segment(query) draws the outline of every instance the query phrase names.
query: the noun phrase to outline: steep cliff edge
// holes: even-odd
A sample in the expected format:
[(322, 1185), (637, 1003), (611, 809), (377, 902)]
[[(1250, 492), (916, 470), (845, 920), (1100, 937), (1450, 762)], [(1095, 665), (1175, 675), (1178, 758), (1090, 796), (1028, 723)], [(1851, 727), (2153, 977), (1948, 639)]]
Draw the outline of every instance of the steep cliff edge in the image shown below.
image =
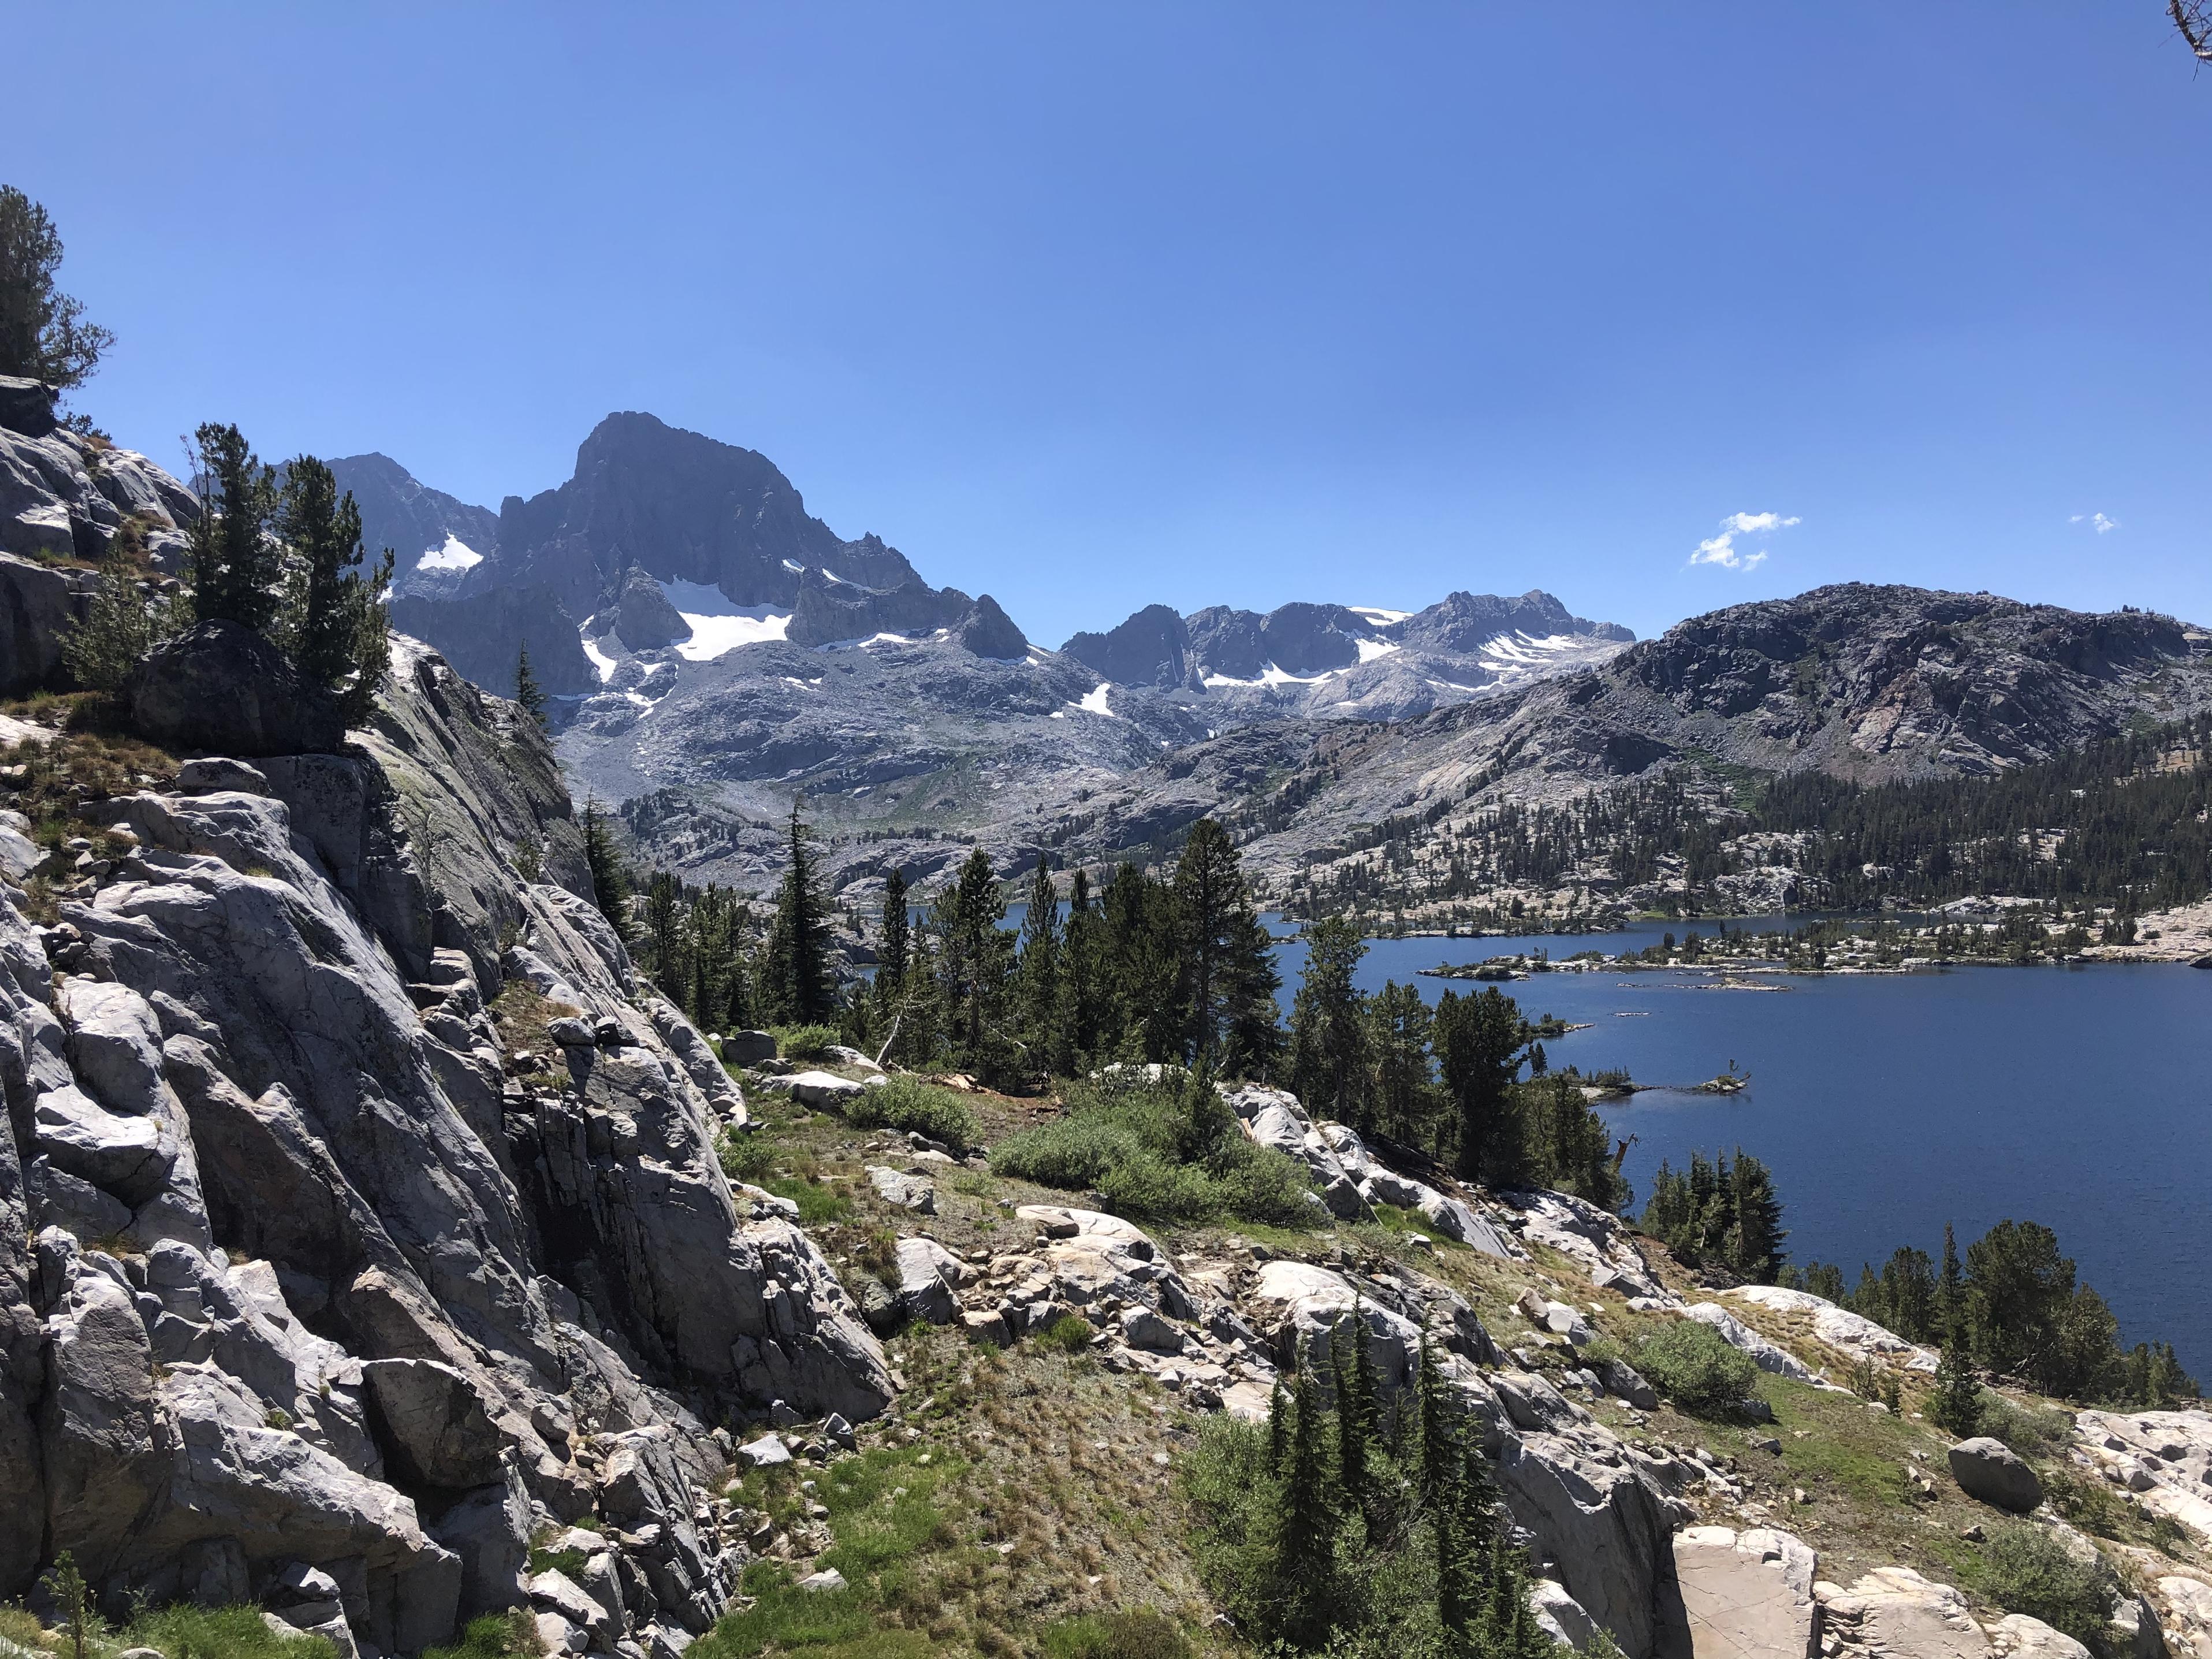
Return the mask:
[[(472, 1613), (521, 1602), (530, 1540), (550, 1527), (589, 1520), (606, 1541), (596, 1597), (617, 1651), (672, 1654), (720, 1613), (746, 1554), (718, 1492), (729, 1442), (719, 1428), (781, 1402), (804, 1415), (872, 1416), (892, 1395), (881, 1351), (826, 1263), (793, 1224), (740, 1214), (714, 1147), (744, 1105), (696, 1030), (641, 984), (597, 910), (556, 882), (579, 879), (581, 851), (554, 761), (536, 728), (410, 643), (376, 719), (342, 754), (185, 762), (173, 783), (80, 800), (76, 827), (102, 832), (98, 859), (65, 847), (46, 860), (39, 894), (0, 884), (0, 1595), (24, 1595), (40, 1569), (68, 1550), (103, 1599), (237, 1601), (319, 1572), (348, 1645), (406, 1653), (446, 1639)], [(520, 881), (509, 860), (525, 836), (543, 843), (546, 884)], [(574, 1012), (593, 1040), (564, 1047), (547, 1036), (551, 1016)]]

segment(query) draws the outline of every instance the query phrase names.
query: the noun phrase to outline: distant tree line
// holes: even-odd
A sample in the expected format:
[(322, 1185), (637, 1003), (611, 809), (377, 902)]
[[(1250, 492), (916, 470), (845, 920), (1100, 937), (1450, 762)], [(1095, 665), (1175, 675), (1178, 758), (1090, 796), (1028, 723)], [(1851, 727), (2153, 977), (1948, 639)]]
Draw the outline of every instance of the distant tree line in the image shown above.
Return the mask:
[(1796, 867), (1836, 908), (1936, 903), (1975, 893), (2005, 893), (2075, 908), (2101, 903), (2130, 915), (2196, 902), (2212, 888), (2212, 714), (2093, 742), (2061, 757), (1984, 777), (1951, 777), (1867, 786), (1808, 769), (1769, 775), (1732, 768), (1719, 788), (1688, 769), (1605, 788), (1560, 805), (1498, 804), (1458, 824), (1443, 822), (1451, 804), (1385, 820), (1348, 838), (1335, 852), (1376, 851), (1376, 860), (1343, 865), (1299, 890), (1295, 905), (1306, 915), (1375, 910), (1411, 902), (1482, 898), (1502, 886), (1554, 891), (1595, 868), (1622, 889), (1655, 883), (1673, 871), (1699, 888), (1735, 868), (1727, 841), (1758, 830), (1802, 837), (1800, 846), (1760, 857)]
[(2054, 1231), (2039, 1224), (2006, 1219), (1966, 1248), (1963, 1264), (1948, 1224), (1940, 1265), (1918, 1249), (1901, 1246), (1877, 1271), (1864, 1264), (1856, 1286), (1847, 1290), (1840, 1267), (1814, 1261), (1782, 1281), (1828, 1297), (1915, 1342), (1942, 1344), (1952, 1362), (2020, 1379), (2043, 1393), (2061, 1398), (2161, 1407), (2198, 1392), (2167, 1342), (2121, 1346), (2118, 1320), (2100, 1292), (2078, 1280), (2075, 1261), (2062, 1255)]
[(1046, 856), (1031, 870), (1020, 927), (1008, 929), (1006, 892), (986, 853), (976, 848), (925, 908), (896, 868), (889, 873), (876, 933), (873, 977), (839, 988), (833, 971), (832, 917), (809, 832), (793, 809), (783, 878), (764, 915), (721, 888), (692, 889), (665, 871), (652, 873), (634, 902), (609, 821), (590, 801), (584, 817), (586, 850), (600, 902), (658, 985), (708, 1030), (834, 1023), (847, 1042), (913, 1070), (961, 1070), (996, 1088), (1024, 1089), (1120, 1061), (1172, 1063), (1224, 1079), (1271, 1081), (1291, 1088), (1315, 1113), (1443, 1163), (1468, 1178), (1501, 1187), (1550, 1185), (1613, 1208), (1628, 1199), (1607, 1133), (1574, 1076), (1549, 1074), (1536, 1028), (1495, 988), (1467, 996), (1448, 990), (1432, 1010), (1411, 984), (1363, 994), (1353, 982), (1365, 945), (1348, 922), (1321, 921), (1305, 930), (1309, 963), (1285, 1029), (1273, 949), (1225, 831), (1201, 819), (1164, 875), (1123, 865), (1097, 890), (1081, 869), (1062, 888)]
[(1917, 1248), (1901, 1247), (1877, 1270), (1865, 1264), (1854, 1287), (1834, 1264), (1785, 1265), (1782, 1207), (1768, 1169), (1739, 1148), (1734, 1161), (1693, 1152), (1686, 1171), (1662, 1164), (1639, 1225), (1688, 1266), (1720, 1269), (1740, 1279), (1785, 1285), (1826, 1297), (1916, 1343), (1940, 1346), (1954, 1414), (1966, 1413), (1976, 1396), (1975, 1369), (2018, 1379), (2055, 1397), (2161, 1407), (2197, 1395), (2197, 1383), (2182, 1369), (2170, 1344), (2157, 1341), (2123, 1349), (2117, 1320), (2101, 1295), (2077, 1279), (2075, 1261), (2062, 1255), (2053, 1231), (2033, 1222), (2001, 1221), (1960, 1256), (1947, 1224), (1941, 1264)]

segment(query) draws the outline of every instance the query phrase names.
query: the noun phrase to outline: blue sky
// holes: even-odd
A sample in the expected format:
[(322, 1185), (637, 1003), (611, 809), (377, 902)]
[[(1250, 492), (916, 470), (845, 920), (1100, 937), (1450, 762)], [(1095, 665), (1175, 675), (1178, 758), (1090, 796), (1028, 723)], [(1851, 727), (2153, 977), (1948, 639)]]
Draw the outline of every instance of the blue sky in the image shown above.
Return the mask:
[(634, 407), (769, 454), (841, 534), (884, 533), (933, 580), (991, 592), (1047, 644), (1149, 603), (1424, 605), (1449, 590), (1553, 589), (1574, 609), (1654, 632), (1685, 614), (1844, 579), (1913, 581), (2096, 608), (2130, 602), (2210, 622), (2204, 176), (2212, 97), (2153, 0), (1897, 2), (1856, 6), (833, 5), (734, 7), (111, 8), (15, 8), (8, 23), (15, 76), (0, 175), (46, 203), (67, 239), (64, 283), (120, 340), (80, 404), (125, 442), (168, 461), (198, 419), (236, 419), (268, 455), (383, 449), (429, 483), (489, 505), (559, 483), (599, 416)]

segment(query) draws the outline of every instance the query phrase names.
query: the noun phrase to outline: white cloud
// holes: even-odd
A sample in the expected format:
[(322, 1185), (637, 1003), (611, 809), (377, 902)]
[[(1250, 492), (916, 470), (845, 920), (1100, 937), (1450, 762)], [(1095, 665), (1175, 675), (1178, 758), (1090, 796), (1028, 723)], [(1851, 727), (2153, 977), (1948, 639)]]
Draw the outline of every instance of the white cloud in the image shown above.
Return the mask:
[(2074, 514), (2069, 516), (2069, 522), (2076, 524), (2089, 523), (2099, 536), (2120, 528), (2119, 522), (2100, 511), (2087, 514)]
[(1747, 553), (1739, 550), (1735, 544), (1739, 536), (1760, 535), (1796, 526), (1802, 521), (1797, 515), (1786, 516), (1772, 512), (1753, 513), (1736, 512), (1721, 520), (1721, 533), (1701, 541), (1688, 559), (1691, 565), (1711, 565), (1731, 570), (1749, 571), (1769, 557), (1765, 549)]
[(1722, 521), (1723, 529), (1737, 534), (1754, 534), (1796, 526), (1802, 521), (1799, 516), (1784, 516), (1771, 512), (1754, 514), (1739, 512), (1729, 515)]

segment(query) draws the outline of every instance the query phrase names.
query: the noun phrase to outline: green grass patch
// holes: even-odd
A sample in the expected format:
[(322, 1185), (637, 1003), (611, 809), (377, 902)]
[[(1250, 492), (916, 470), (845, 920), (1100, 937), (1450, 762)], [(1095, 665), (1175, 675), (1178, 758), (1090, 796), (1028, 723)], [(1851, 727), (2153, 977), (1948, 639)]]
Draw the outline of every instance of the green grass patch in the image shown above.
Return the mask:
[(1157, 1084), (1121, 1077), (1072, 1086), (1066, 1115), (1009, 1136), (993, 1152), (993, 1173), (1066, 1191), (1098, 1191), (1115, 1213), (1188, 1224), (1223, 1217), (1289, 1227), (1327, 1217), (1308, 1200), (1311, 1188), (1302, 1167), (1279, 1153), (1258, 1146), (1243, 1135), (1232, 1114), (1208, 1083), (1171, 1076)]
[(1760, 1374), (1753, 1360), (1728, 1344), (1717, 1332), (1694, 1321), (1684, 1320), (1668, 1325), (1644, 1339), (1637, 1347), (1632, 1364), (1683, 1412), (1700, 1417), (1729, 1416), (1756, 1392)]
[(961, 1536), (938, 1505), (939, 1494), (964, 1468), (958, 1461), (917, 1445), (876, 1449), (841, 1461), (814, 1477), (817, 1489), (811, 1495), (799, 1491), (798, 1476), (787, 1469), (755, 1472), (730, 1490), (738, 1501), (764, 1509), (781, 1524), (797, 1516), (806, 1498), (823, 1504), (835, 1542), (820, 1561), (848, 1579), (844, 1590), (801, 1591), (789, 1567), (777, 1561), (756, 1561), (744, 1572), (743, 1590), (756, 1600), (750, 1608), (726, 1616), (694, 1649), (702, 1659), (750, 1659), (763, 1653), (804, 1650), (822, 1659), (931, 1655), (937, 1648), (922, 1632), (888, 1626), (882, 1615), (891, 1607), (925, 1607), (932, 1597), (924, 1570), (930, 1558), (958, 1548)]
[[(1905, 1466), (1918, 1438), (1908, 1425), (1887, 1413), (1872, 1410), (1854, 1398), (1824, 1394), (1803, 1385), (1769, 1377), (1764, 1384), (1764, 1395), (1774, 1407), (1784, 1463), (1800, 1480), (1829, 1481), (1859, 1501), (1892, 1509), (1910, 1502)], [(1808, 1431), (1805, 1438), (1796, 1437), (1799, 1429)]]
[(1187, 1659), (1193, 1650), (1187, 1635), (1173, 1620), (1154, 1609), (1140, 1608), (1079, 1616), (1060, 1620), (1042, 1632), (1042, 1648), (1047, 1659)]
[(422, 1659), (535, 1659), (540, 1651), (534, 1622), (526, 1607), (476, 1617), (465, 1626), (460, 1642), (450, 1647), (427, 1649)]
[(1076, 1314), (1065, 1314), (1036, 1339), (1041, 1345), (1073, 1355), (1087, 1352), (1096, 1332), (1089, 1321)]
[(840, 1188), (794, 1176), (765, 1175), (751, 1182), (765, 1190), (798, 1203), (801, 1225), (816, 1226), (848, 1220), (854, 1212), (851, 1197)]
[[(237, 1604), (216, 1609), (204, 1609), (186, 1603), (140, 1612), (119, 1634), (118, 1646), (153, 1648), (173, 1659), (335, 1659), (335, 1649), (325, 1638), (307, 1636), (281, 1636), (270, 1629), (254, 1605)], [(58, 1645), (66, 1653), (66, 1640)]]

